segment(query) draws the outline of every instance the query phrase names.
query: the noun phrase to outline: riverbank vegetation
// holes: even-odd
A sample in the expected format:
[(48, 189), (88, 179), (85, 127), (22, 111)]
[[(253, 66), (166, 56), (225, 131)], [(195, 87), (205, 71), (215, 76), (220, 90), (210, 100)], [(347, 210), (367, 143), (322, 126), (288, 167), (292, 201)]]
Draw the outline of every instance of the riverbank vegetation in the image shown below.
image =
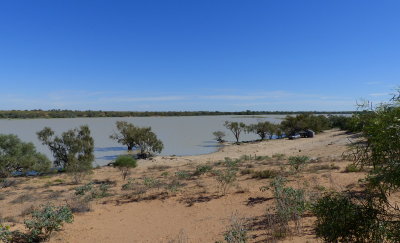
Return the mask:
[(84, 111), (74, 110), (59, 110), (55, 109), (51, 110), (6, 110), (0, 111), (0, 119), (22, 119), (45, 118), (73, 118), (96, 117), (143, 117), (166, 116), (208, 116), (231, 115), (245, 115), (249, 116), (260, 115), (283, 115), (307, 113), (318, 114), (353, 114), (355, 111), (338, 111), (334, 112), (320, 111), (307, 112), (303, 111), (292, 112), (288, 111), (249, 111), (251, 110), (234, 112), (212, 111), (145, 111), (141, 112), (139, 111), (96, 111), (88, 110)]

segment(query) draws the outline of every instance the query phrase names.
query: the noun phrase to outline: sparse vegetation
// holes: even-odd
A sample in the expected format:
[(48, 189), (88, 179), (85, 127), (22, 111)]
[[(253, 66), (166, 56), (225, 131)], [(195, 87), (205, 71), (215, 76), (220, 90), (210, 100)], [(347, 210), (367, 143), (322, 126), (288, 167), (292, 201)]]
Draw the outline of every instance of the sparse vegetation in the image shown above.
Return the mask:
[(345, 168), (344, 172), (347, 173), (359, 172), (363, 170), (362, 169), (358, 167), (356, 166), (358, 165), (356, 165), (352, 163), (352, 164), (347, 165)]
[(288, 160), (289, 164), (291, 167), (295, 172), (299, 172), (306, 164), (309, 160), (309, 157), (307, 156), (290, 156)]
[(52, 232), (60, 230), (64, 223), (72, 223), (73, 219), (73, 216), (71, 211), (68, 207), (64, 206), (54, 206), (50, 204), (46, 205), (43, 205), (39, 210), (35, 210), (32, 214), (32, 218), (24, 222), (27, 229), (29, 230), (28, 239), (31, 242), (36, 242), (48, 239), (52, 233)]
[(233, 213), (235, 214), (232, 214), (230, 220), (230, 224), (228, 228), (226, 233), (224, 234), (224, 238), (227, 243), (246, 243), (248, 239), (247, 233), (247, 229), (245, 227), (245, 220), (239, 217), (237, 213)]
[(260, 171), (253, 171), (252, 174), (252, 178), (259, 179), (267, 179), (276, 177), (278, 174), (278, 172), (273, 170), (264, 170)]

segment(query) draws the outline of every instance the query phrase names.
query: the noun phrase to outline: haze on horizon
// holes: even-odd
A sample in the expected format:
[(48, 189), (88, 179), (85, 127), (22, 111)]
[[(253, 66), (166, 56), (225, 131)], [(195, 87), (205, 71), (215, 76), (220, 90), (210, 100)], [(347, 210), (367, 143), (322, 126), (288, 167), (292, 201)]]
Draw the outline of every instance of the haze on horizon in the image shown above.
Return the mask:
[(320, 1), (316, 0), (302, 1), (206, 1), (112, 1), (62, 0), (22, 1), (0, 1), (0, 81), (1, 87), (0, 110), (23, 109), (53, 109), (159, 111), (204, 110), (214, 111), (269, 110), (291, 111), (304, 110), (334, 111), (343, 110), (355, 110), (357, 101), (361, 99), (370, 100), (375, 104), (387, 100), (399, 84), (400, 72), (400, 26), (400, 1)]

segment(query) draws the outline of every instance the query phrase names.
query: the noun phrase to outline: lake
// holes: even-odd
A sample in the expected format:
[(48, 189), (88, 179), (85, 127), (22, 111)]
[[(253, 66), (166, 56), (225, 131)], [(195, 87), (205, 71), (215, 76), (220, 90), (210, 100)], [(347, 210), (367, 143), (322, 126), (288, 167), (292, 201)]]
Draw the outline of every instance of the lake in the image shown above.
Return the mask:
[[(219, 145), (214, 139), (212, 132), (219, 130), (224, 131), (227, 135), (225, 139), (230, 142), (235, 140), (233, 134), (222, 125), (226, 121), (236, 121), (248, 124), (256, 123), (260, 121), (269, 121), (273, 123), (278, 123), (287, 115), (267, 115), (263, 116), (196, 116), (174, 117), (152, 117), (108, 118), (78, 118), (44, 119), (1, 120), (0, 121), (0, 133), (5, 134), (16, 134), (22, 141), (34, 143), (38, 151), (44, 153), (50, 158), (52, 158), (51, 152), (39, 142), (35, 133), (47, 126), (53, 129), (57, 136), (67, 130), (84, 125), (88, 125), (95, 142), (95, 160), (94, 165), (104, 165), (112, 161), (117, 156), (126, 152), (126, 147), (109, 138), (109, 137), (116, 129), (115, 125), (116, 121), (126, 121), (134, 124), (137, 126), (151, 126), (156, 135), (164, 142), (164, 149), (160, 155), (175, 155), (179, 156), (188, 155), (194, 155), (210, 153), (217, 151)], [(255, 134), (241, 134), (241, 141), (246, 140), (253, 140), (259, 138)]]

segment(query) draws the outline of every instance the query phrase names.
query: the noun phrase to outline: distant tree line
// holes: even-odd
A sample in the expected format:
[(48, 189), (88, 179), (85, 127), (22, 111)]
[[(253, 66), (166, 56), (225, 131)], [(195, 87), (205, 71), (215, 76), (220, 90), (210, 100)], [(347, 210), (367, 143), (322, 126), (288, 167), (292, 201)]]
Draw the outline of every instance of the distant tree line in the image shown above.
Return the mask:
[(348, 114), (355, 113), (352, 111), (339, 111), (335, 112), (319, 111), (308, 112), (300, 111), (295, 112), (281, 111), (249, 111), (251, 110), (233, 112), (211, 111), (146, 111), (142, 112), (138, 111), (96, 111), (88, 110), (84, 111), (74, 110), (61, 110), (57, 109), (49, 110), (39, 110), (6, 110), (0, 111), (0, 119), (23, 119), (46, 118), (71, 118), (94, 117), (141, 117), (164, 116), (202, 116), (225, 115), (277, 115), (300, 114), (306, 113), (315, 114)]

